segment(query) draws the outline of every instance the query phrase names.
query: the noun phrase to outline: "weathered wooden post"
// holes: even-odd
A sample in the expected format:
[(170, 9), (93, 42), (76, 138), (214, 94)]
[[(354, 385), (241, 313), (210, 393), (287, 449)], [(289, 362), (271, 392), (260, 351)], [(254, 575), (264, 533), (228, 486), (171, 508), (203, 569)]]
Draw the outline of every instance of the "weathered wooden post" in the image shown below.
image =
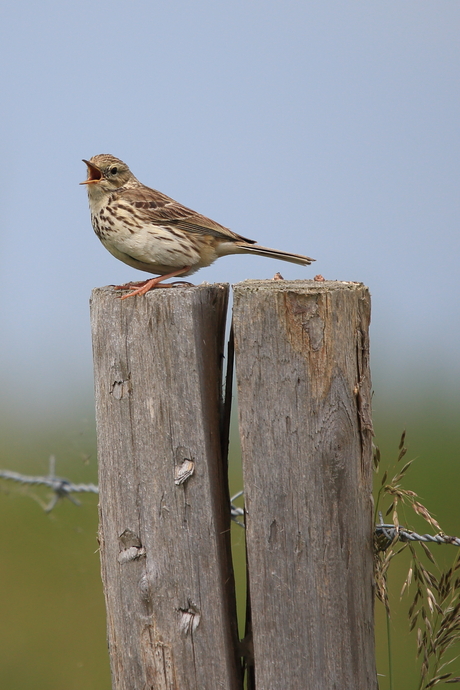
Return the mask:
[(108, 622), (108, 637), (114, 690), (236, 690), (241, 688), (237, 642), (233, 575), (230, 555), (228, 490), (221, 456), (220, 419), (221, 372), (228, 289), (226, 284), (154, 291), (145, 296), (121, 301), (113, 288), (93, 290), (91, 306), (94, 360), (100, 496), (100, 549)]
[(254, 652), (255, 688), (259, 690), (375, 690), (377, 685), (374, 655), (371, 484), (372, 467), (368, 330), (370, 318), (370, 300), (367, 288), (356, 283), (301, 281), (246, 281), (235, 286), (233, 320), (245, 494), (248, 564)]
[[(253, 636), (239, 650), (251, 654), (250, 690), (376, 690), (373, 625), (370, 380), (368, 334), (371, 301), (366, 287), (356, 283), (300, 281), (247, 281), (236, 286), (233, 316), (247, 523), (248, 566)], [(121, 301), (111, 287), (93, 291), (92, 316), (100, 486), (100, 533), (102, 574), (107, 605), (108, 633), (114, 690), (242, 690), (235, 615), (234, 587), (229, 542), (229, 507), (223, 447), (227, 444), (221, 411), (221, 373), (228, 286), (218, 285), (154, 291), (143, 297)]]

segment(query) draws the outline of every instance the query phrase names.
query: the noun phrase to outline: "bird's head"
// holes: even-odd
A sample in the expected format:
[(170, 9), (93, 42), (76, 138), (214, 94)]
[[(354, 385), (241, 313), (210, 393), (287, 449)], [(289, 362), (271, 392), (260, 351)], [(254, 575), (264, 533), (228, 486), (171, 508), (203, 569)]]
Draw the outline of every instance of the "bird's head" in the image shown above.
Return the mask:
[(88, 178), (80, 184), (88, 185), (88, 193), (90, 197), (97, 197), (106, 195), (123, 186), (130, 182), (136, 182), (137, 180), (131, 172), (128, 166), (119, 159), (109, 154), (99, 154), (88, 160), (83, 159), (87, 166)]

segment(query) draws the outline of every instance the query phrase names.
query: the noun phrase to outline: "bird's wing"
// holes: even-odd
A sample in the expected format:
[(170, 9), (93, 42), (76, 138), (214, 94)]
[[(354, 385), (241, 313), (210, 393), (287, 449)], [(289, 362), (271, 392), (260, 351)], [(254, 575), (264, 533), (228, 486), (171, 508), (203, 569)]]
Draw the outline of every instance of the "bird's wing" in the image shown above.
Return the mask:
[(224, 226), (184, 206), (161, 192), (141, 185), (143, 186), (122, 189), (119, 193), (119, 202), (131, 204), (134, 208), (141, 209), (147, 221), (155, 225), (168, 225), (191, 233), (206, 234), (225, 240), (246, 242), (253, 245), (257, 241), (240, 236)]

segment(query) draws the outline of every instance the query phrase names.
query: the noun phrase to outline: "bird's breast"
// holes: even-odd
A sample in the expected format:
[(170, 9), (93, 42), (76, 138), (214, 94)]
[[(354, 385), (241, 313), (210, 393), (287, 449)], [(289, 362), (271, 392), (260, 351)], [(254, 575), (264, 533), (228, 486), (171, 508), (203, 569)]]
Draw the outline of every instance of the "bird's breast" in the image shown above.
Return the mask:
[(217, 257), (216, 240), (212, 235), (188, 232), (167, 223), (159, 224), (153, 222), (143, 207), (137, 208), (122, 198), (112, 197), (109, 202), (91, 212), (93, 229), (106, 248), (117, 258), (134, 267), (154, 273), (165, 273), (187, 266), (193, 267), (193, 271), (201, 267), (210, 265)]

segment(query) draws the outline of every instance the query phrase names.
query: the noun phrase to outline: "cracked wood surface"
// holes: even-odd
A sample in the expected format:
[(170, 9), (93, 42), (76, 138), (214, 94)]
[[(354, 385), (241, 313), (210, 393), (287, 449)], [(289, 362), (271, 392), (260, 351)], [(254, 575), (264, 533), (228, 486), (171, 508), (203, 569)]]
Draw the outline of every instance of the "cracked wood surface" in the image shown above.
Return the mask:
[(106, 601), (108, 636), (114, 690), (237, 690), (241, 687), (239, 678), (233, 576), (229, 548), (229, 504), (219, 431), (222, 357), (228, 292), (228, 285), (157, 289), (144, 296), (121, 301), (112, 287), (93, 290), (91, 301), (99, 472), (101, 569)]
[(253, 635), (255, 684), (256, 690), (325, 690), (377, 690), (374, 654), (372, 543), (372, 436), (369, 349), (370, 296), (366, 286), (356, 283), (301, 281), (246, 281), (235, 286), (233, 316), (239, 408), (239, 425), (243, 457), (249, 578)]

